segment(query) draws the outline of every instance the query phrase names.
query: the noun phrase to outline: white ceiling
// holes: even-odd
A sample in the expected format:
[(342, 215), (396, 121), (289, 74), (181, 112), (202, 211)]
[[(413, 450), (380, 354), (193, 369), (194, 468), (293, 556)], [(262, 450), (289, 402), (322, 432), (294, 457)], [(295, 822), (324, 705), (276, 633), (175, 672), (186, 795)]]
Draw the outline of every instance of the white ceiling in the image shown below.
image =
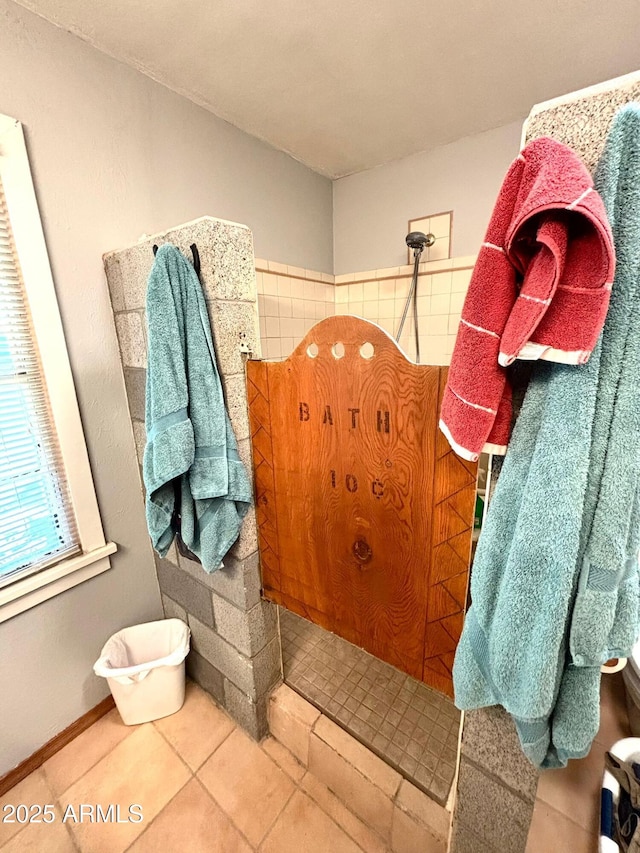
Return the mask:
[(194, 101), (247, 132), (294, 156), (315, 170), (333, 178), (362, 170), (527, 116), (533, 103), (638, 69), (640, 65), (640, 2), (633, 0), (394, 0), (153, 0), (17, 0), (23, 5)]

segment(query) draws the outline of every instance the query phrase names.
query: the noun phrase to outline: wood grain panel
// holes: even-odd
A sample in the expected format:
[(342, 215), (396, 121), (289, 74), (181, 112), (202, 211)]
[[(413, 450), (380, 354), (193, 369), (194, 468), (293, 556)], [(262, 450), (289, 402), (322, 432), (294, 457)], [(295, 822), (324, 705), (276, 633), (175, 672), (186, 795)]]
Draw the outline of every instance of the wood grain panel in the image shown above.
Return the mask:
[(274, 462), (271, 429), (268, 375), (268, 365), (263, 362), (251, 361), (249, 365), (247, 375), (247, 388), (252, 446), (253, 468), (256, 497), (256, 515), (259, 537), (261, 567), (263, 588), (266, 596), (270, 598), (270, 593), (279, 591), (281, 586), (275, 486), (273, 466)]
[[(436, 455), (434, 470), (434, 485), (433, 518), (429, 581), (426, 605), (425, 647), (423, 680), (449, 696), (453, 696), (452, 666), (455, 650), (461, 633), (466, 603), (478, 464), (461, 459), (453, 452), (443, 434), (438, 429), (435, 437)], [(447, 368), (440, 368), (438, 411), (443, 396), (447, 378)]]
[[(469, 549), (475, 489), (475, 465), (459, 470), (443, 452), (437, 425), (444, 369), (410, 363), (380, 327), (354, 317), (332, 317), (317, 324), (287, 360), (278, 363), (248, 362), (248, 382), (264, 595), (364, 648), (410, 674), (450, 693), (450, 656), (452, 635), (459, 636), (460, 597), (466, 594), (466, 564), (462, 580), (459, 553)], [(374, 346), (373, 358), (363, 358), (360, 349), (367, 342)], [(308, 354), (311, 344), (319, 348), (316, 358)]]

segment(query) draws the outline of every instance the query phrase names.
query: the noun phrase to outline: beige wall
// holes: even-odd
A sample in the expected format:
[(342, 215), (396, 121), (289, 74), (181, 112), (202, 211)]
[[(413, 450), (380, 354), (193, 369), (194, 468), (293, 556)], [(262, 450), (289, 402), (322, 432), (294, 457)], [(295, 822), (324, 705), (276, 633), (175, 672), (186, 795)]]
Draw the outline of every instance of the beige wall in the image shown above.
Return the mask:
[[(452, 257), (477, 254), (500, 185), (511, 161), (518, 153), (522, 122), (517, 122), (484, 133), (462, 139), (445, 146), (398, 160), (383, 166), (334, 181), (334, 274), (339, 274), (396, 266), (407, 262), (405, 240), (408, 220), (453, 209)], [(428, 110), (428, 96), (420, 108)]]
[(0, 111), (23, 121), (106, 534), (120, 546), (110, 571), (0, 625), (0, 774), (14, 766), (104, 697), (107, 685), (93, 675), (91, 668), (105, 639), (121, 626), (161, 616), (160, 598), (140, 500), (140, 489), (111, 309), (102, 267), (102, 253), (135, 242), (143, 232), (154, 233), (206, 214), (247, 223), (253, 230), (258, 254), (330, 272), (331, 268), (331, 183), (129, 68), (97, 52), (84, 43), (5, 0), (0, 1)]

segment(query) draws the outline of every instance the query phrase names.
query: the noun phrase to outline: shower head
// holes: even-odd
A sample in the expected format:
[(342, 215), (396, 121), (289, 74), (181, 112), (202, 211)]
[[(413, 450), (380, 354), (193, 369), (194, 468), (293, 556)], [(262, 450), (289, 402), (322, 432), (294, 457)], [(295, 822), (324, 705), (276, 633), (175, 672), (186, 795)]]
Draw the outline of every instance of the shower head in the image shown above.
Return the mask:
[(407, 246), (419, 254), (423, 251), (425, 247), (431, 247), (435, 242), (435, 237), (432, 233), (426, 234), (416, 231), (408, 234), (405, 239)]

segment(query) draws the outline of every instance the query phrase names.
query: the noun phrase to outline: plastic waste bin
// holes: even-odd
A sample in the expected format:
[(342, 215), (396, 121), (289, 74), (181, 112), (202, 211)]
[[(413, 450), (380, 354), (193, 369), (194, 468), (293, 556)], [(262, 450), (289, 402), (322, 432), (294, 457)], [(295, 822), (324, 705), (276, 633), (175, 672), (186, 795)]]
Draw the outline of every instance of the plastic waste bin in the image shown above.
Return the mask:
[(122, 720), (127, 725), (135, 725), (168, 716), (178, 711), (183, 706), (185, 691), (185, 659), (189, 651), (190, 629), (181, 619), (172, 618), (141, 624), (123, 629), (112, 636), (103, 647), (100, 657), (93, 667), (96, 675), (106, 678)]

